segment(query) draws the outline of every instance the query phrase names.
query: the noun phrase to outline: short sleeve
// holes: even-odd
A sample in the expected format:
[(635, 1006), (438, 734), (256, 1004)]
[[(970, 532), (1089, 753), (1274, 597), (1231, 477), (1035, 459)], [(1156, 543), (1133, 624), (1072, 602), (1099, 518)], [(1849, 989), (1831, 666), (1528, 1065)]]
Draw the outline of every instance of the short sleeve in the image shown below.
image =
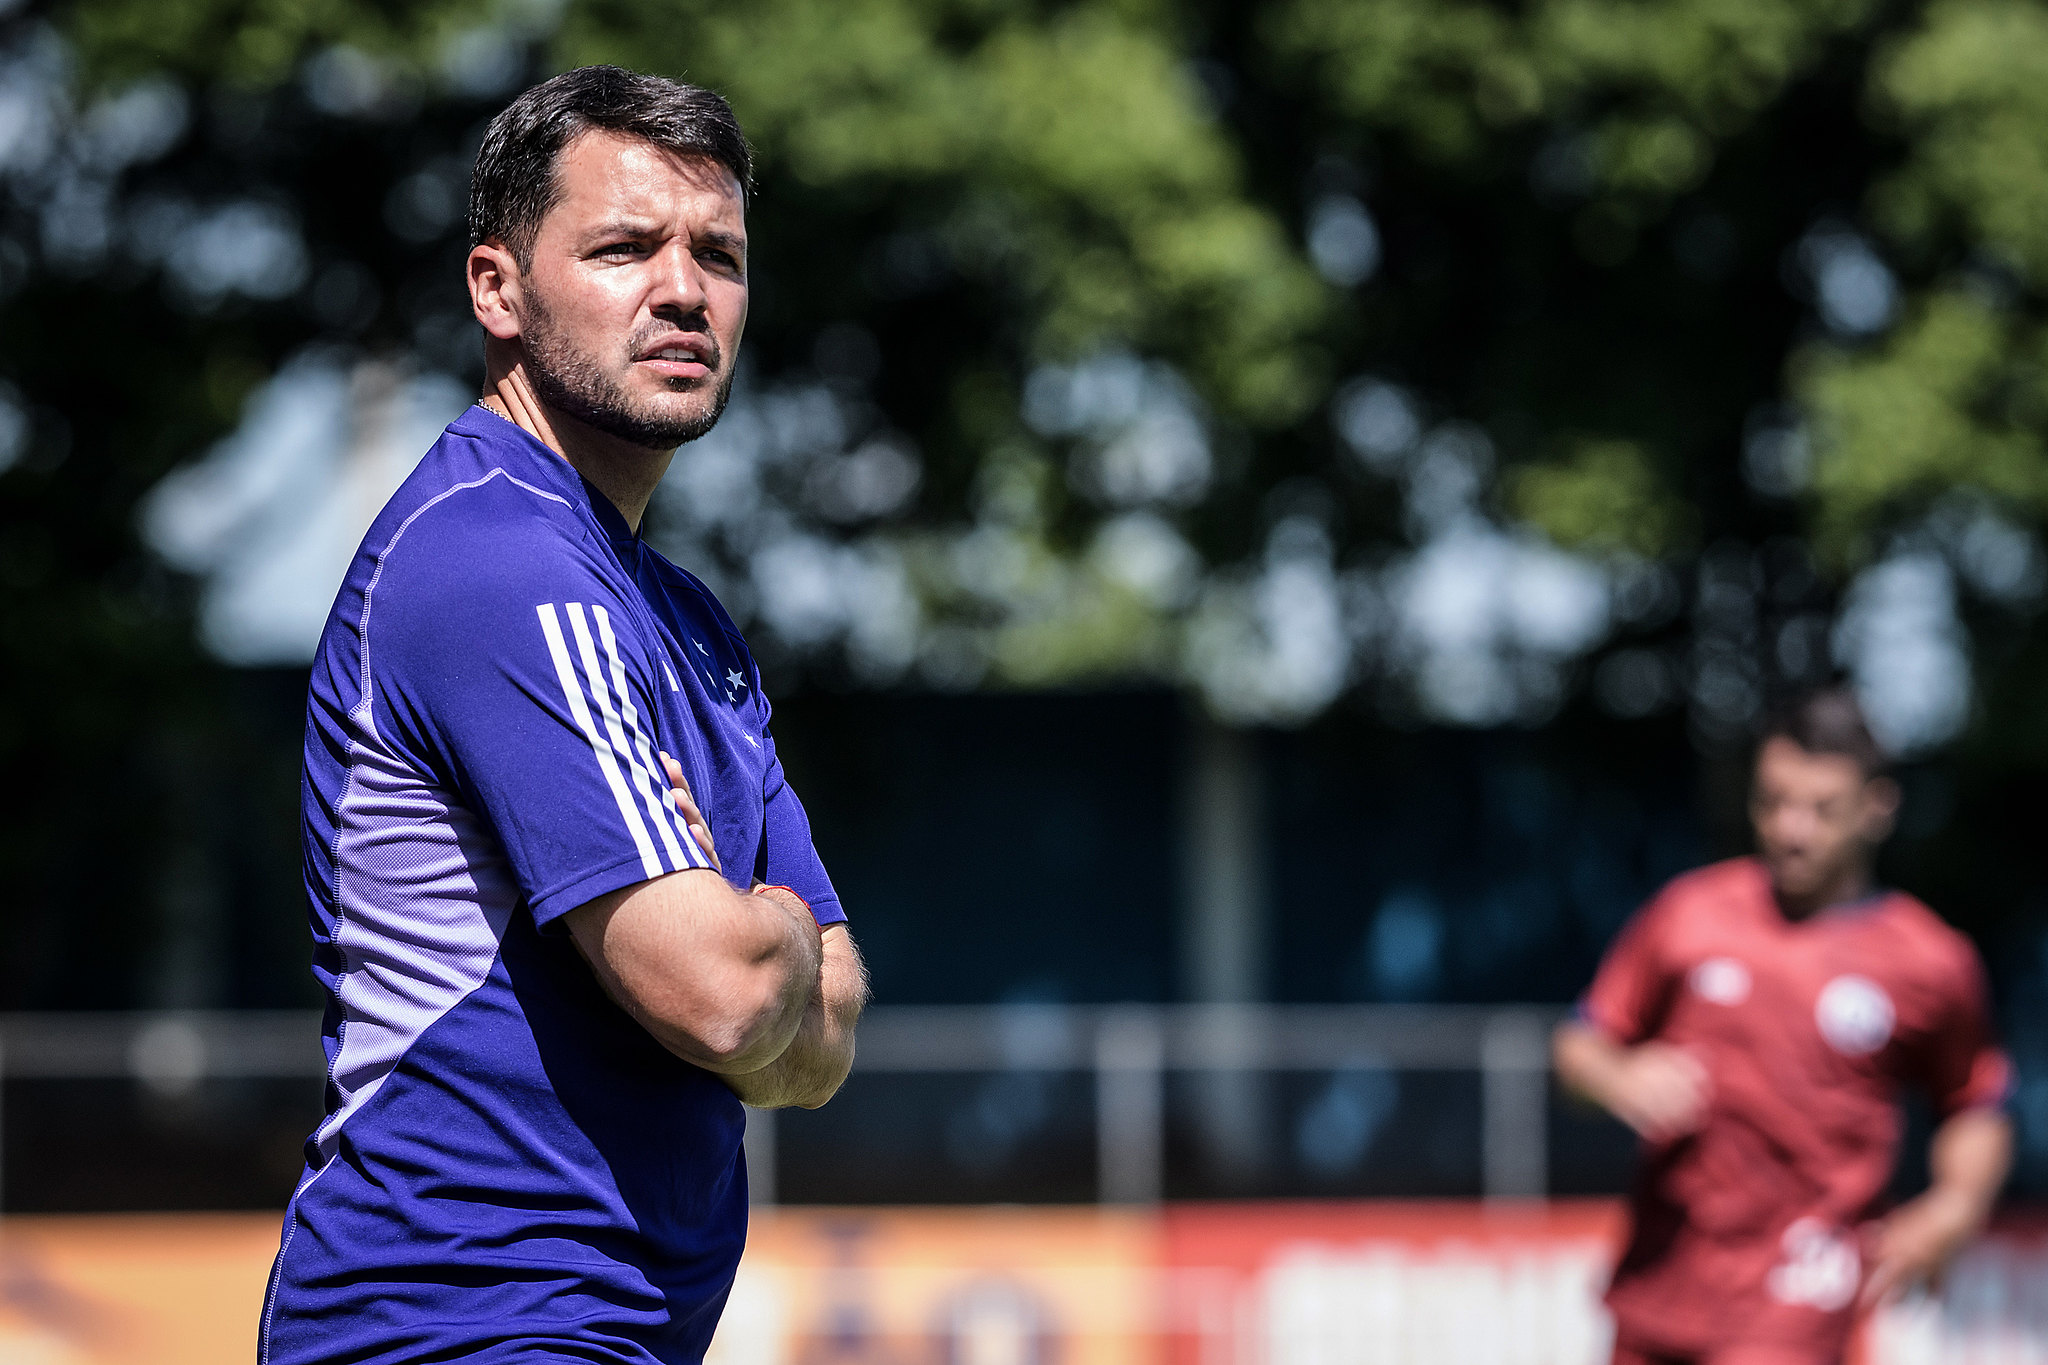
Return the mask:
[(380, 584), (366, 633), (377, 721), (398, 731), (392, 738), (435, 772), (495, 833), (538, 926), (601, 895), (667, 873), (709, 866), (672, 806), (653, 743), (656, 666), (627, 625), (633, 615), (595, 566), (576, 557), (574, 543), (553, 532), (507, 546), (469, 547), (469, 563), (438, 561), (423, 544), (411, 564), (395, 558), (393, 580)]
[(764, 824), (755, 873), (759, 882), (789, 887), (809, 904), (820, 927), (845, 921), (847, 917), (814, 845), (806, 811), (784, 773), (769, 726), (764, 722), (761, 735), (767, 758), (764, 782)]
[(1989, 992), (1982, 963), (1973, 948), (1961, 944), (1941, 989), (1937, 1011), (1929, 1026), (1913, 1041), (1911, 1069), (1926, 1090), (1937, 1112), (1944, 1117), (1968, 1108), (2002, 1104), (2009, 1096), (2014, 1075), (2008, 1058), (1997, 1043), (1990, 1015)]
[(1660, 948), (1664, 901), (1662, 897), (1637, 913), (1627, 924), (1606, 953), (1592, 983), (1580, 1001), (1578, 1011), (1582, 1020), (1621, 1044), (1632, 1045), (1653, 1036), (1661, 1023), (1671, 995), (1672, 980)]

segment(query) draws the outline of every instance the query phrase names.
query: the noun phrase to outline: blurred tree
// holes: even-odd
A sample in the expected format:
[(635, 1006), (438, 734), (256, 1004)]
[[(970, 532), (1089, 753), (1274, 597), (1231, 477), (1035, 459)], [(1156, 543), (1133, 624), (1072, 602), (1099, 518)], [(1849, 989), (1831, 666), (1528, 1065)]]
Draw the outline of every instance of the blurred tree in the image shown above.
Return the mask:
[[(2044, 292), (2048, 285), (2048, 7), (2026, 0), (1876, 6), (1864, 0), (1270, 0), (783, 0), (681, 11), (649, 1), (78, 0), (0, 19), (0, 572), (6, 767), (59, 785), (10, 802), (1, 863), (19, 906), (78, 905), (74, 810), (155, 765), (95, 838), (158, 839), (157, 793), (221, 738), (189, 639), (190, 592), (135, 539), (143, 492), (232, 430), (290, 360), (477, 377), (478, 353), (459, 276), (466, 167), (484, 122), (526, 80), (595, 59), (690, 77), (729, 93), (760, 150), (756, 300), (745, 375), (728, 421), (680, 459), (650, 523), (663, 546), (714, 580), (781, 675), (954, 687), (1170, 679), (1199, 688), (1226, 717), (1294, 723), (1351, 694), (1398, 716), (1466, 724), (1539, 723), (1580, 693), (1624, 721), (1682, 708), (1710, 745), (1742, 734), (1768, 690), (1848, 664), (1873, 687), (1881, 723), (1904, 745), (1940, 743), (1965, 719), (1971, 648), (1994, 708), (2041, 674)], [(168, 891), (122, 870), (59, 932), (131, 938), (115, 976), (133, 982)], [(81, 946), (61, 986), (14, 977), (10, 996), (80, 998), (93, 969)], [(108, 724), (149, 697), (140, 732)], [(57, 960), (11, 943), (9, 962)]]
[[(2042, 195), (2048, 195), (2048, 8), (1993, 0), (1881, 6), (1851, 0), (1734, 4), (1543, 0), (1523, 7), (1294, 0), (1268, 9), (1259, 28), (1283, 70), (1309, 79), (1312, 106), (1382, 178), (1376, 200), (1404, 217), (1431, 202), (1470, 225), (1487, 215), (1452, 207), (1461, 193), (1520, 204), (1525, 213), (1457, 255), (1469, 281), (1478, 261), (1483, 302), (1403, 317), (1380, 354), (1342, 358), (1403, 376), (1449, 411), (1481, 419), (1517, 475), (1500, 481), (1504, 507), (1569, 545), (1658, 559), (1685, 577), (1691, 620), (1629, 623), (1625, 580), (1595, 691), (1621, 713), (1683, 697), (1705, 736), (1741, 734), (1769, 690), (1850, 665), (1888, 738), (1910, 752), (1951, 739), (1970, 718), (1969, 622), (1983, 698), (1975, 772), (2040, 764), (2043, 729), (2034, 717), (2043, 562)], [(1418, 365), (1417, 329), (1442, 339)]]

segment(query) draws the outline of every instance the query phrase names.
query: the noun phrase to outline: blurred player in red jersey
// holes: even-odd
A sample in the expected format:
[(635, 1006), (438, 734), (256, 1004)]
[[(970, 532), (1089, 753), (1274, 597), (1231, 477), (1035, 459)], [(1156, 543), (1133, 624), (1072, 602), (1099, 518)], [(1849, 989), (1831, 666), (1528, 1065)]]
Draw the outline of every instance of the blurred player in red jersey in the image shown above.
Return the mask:
[[(1646, 1143), (1632, 1202), (1633, 1230), (1607, 1295), (1618, 1326), (1614, 1365), (1835, 1365), (1859, 1313), (1914, 1282), (1931, 1279), (1982, 1225), (2010, 1166), (2011, 1128), (2002, 1110), (2011, 1071), (1991, 1032), (1982, 964), (1970, 944), (1916, 899), (1872, 885), (1873, 853), (1892, 828), (1900, 794), (1851, 694), (1833, 687), (1810, 694), (1772, 723), (1756, 754), (1751, 813), (1759, 855), (1715, 864), (1676, 879), (1630, 922), (1605, 958), (1575, 1020), (1557, 1030), (1554, 1059), (1562, 1082), (1630, 1124)], [(1931, 1148), (1932, 1187), (1883, 1218), (1876, 1215), (1900, 1141), (1899, 1092), (1908, 1085), (1929, 1093), (1940, 1119)]]

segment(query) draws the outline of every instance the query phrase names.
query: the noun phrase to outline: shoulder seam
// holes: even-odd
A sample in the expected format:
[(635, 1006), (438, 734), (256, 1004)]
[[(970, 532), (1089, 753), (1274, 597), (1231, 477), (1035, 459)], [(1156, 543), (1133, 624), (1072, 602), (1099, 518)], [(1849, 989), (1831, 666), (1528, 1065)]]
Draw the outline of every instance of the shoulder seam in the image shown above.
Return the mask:
[(360, 645), (359, 705), (368, 709), (372, 696), (369, 628), (374, 595), (386, 561), (412, 524), (430, 510), (457, 493), (476, 489), (500, 478), (538, 497), (574, 509), (568, 499), (528, 483), (507, 472), (501, 467), (494, 467), (480, 478), (450, 486), (422, 504), (406, 517), (377, 554), (376, 563), (364, 590), (364, 600), (357, 627)]

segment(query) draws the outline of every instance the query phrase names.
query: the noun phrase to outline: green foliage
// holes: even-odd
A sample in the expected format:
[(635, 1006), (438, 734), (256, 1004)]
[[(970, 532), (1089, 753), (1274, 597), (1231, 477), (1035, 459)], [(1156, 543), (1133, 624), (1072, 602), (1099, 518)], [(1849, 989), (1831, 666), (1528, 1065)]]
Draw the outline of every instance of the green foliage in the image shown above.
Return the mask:
[(1908, 136), (1909, 154), (1900, 168), (1874, 189), (1872, 207), (1901, 244), (1926, 258), (1959, 237), (2039, 286), (2048, 285), (2048, 11), (2037, 4), (1979, 0), (1931, 5), (1923, 25), (1889, 45), (1872, 73), (1873, 104)]
[(1045, 17), (919, 0), (784, 0), (721, 11), (701, 11), (684, 23), (660, 6), (616, 5), (573, 10), (559, 45), (563, 64), (609, 61), (690, 76), (729, 95), (769, 167), (785, 167), (800, 184), (875, 201), (901, 196), (963, 260), (1021, 304), (1038, 358), (1069, 359), (1109, 345), (1128, 345), (1180, 360), (1223, 412), (1263, 426), (1298, 420), (1321, 395), (1325, 374), (1304, 340), (1323, 310), (1322, 292), (1271, 213), (1245, 200), (1238, 154), (1190, 75), (1171, 31), (1106, 5), (1075, 6)]
[(1520, 469), (1511, 487), (1515, 512), (1561, 545), (1601, 552), (1624, 551), (1655, 560), (1689, 549), (1696, 530), (1691, 510), (1669, 494), (1640, 445), (1620, 440), (1581, 441), (1567, 460)]
[[(316, 251), (357, 251), (404, 177), (455, 164), (501, 93), (463, 95), (451, 55), (480, 33), (531, 45), (529, 74), (595, 60), (685, 76), (728, 93), (759, 149), (761, 290), (748, 349), (765, 376), (803, 382), (822, 327), (848, 322), (874, 335), (885, 362), (862, 401), (919, 450), (923, 480), (914, 504), (887, 523), (828, 531), (899, 555), (934, 629), (974, 633), (995, 681), (1166, 674), (1185, 667), (1187, 593), (1135, 594), (1090, 558), (1099, 527), (1133, 508), (1085, 476), (1106, 435), (1032, 430), (1022, 402), (1034, 374), (1108, 354), (1162, 362), (1187, 384), (1214, 451), (1212, 476), (1189, 499), (1144, 504), (1218, 575), (1254, 574), (1271, 528), (1307, 507), (1330, 535), (1335, 570), (1365, 573), (1416, 535), (1381, 474), (1362, 475), (1321, 416), (1337, 381), (1360, 375), (1397, 383), (1430, 416), (1483, 428), (1502, 483), (1487, 501), (1585, 554), (1647, 556), (1683, 566), (1702, 544), (1804, 535), (1840, 579), (1959, 484), (2042, 513), (2041, 308), (2048, 294), (2048, 8), (2029, 0), (1952, 0), (1891, 8), (1863, 0), (1284, 0), (1246, 8), (1198, 0), (778, 0), (680, 9), (648, 0), (429, 0), (73, 0), (63, 22), (94, 90), (162, 71), (262, 119), (355, 139), (362, 186), (332, 205), (312, 178), (250, 189), (294, 204)], [(1801, 240), (1825, 221), (1861, 231), (1891, 263), (1905, 303), (1888, 335), (1822, 335)], [(460, 245), (449, 226), (378, 264), (387, 302), (356, 340), (373, 348), (417, 349), (423, 298), (454, 328), (460, 311), (427, 283)], [(1789, 401), (1809, 429), (1816, 462), (1804, 491), (1744, 486), (1743, 434)], [(1339, 200), (1370, 209), (1374, 256), (1357, 282), (1302, 250), (1319, 209)], [(316, 67), (342, 53), (396, 92), (374, 110), (307, 112)], [(276, 318), (267, 343), (195, 350), (271, 363), (320, 329)], [(960, 581), (960, 545), (1007, 545), (1001, 592)], [(991, 514), (1011, 460), (1038, 472), (1027, 518)], [(218, 361), (194, 378), (224, 421), (250, 374)], [(367, 212), (373, 224), (321, 233), (344, 212)]]
[(1680, 0), (1654, 5), (1631, 0), (1541, 0), (1525, 6), (1409, 0), (1294, 0), (1275, 8), (1270, 28), (1277, 45), (1311, 63), (1341, 109), (1351, 117), (1396, 130), (1432, 159), (1479, 164), (1499, 155), (1499, 131), (1538, 121), (1586, 129), (1600, 183), (1615, 192), (1665, 197), (1696, 187), (1711, 165), (1715, 141), (1739, 131), (1817, 61), (1825, 41), (1860, 22), (1871, 7), (1866, 0)]
[(1837, 561), (1867, 557), (1869, 531), (1897, 514), (1900, 503), (1926, 505), (1957, 486), (1973, 486), (2035, 512), (2048, 511), (2048, 459), (2044, 459), (2043, 421), (2048, 418), (2048, 377), (2041, 335), (1970, 292), (1943, 290), (1930, 295), (1881, 347), (1857, 354), (1819, 346), (1799, 359), (1796, 388), (1813, 418), (1818, 447), (1814, 484), (1823, 543)]
[[(1882, 29), (1868, 0), (1683, 0), (1651, 5), (1628, 0), (1547, 0), (1521, 7), (1394, 0), (1297, 0), (1276, 10), (1271, 27), (1280, 45), (1316, 70), (1333, 105), (1365, 126), (1399, 135), (1425, 157), (1488, 173), (1512, 147), (1516, 126), (1576, 136), (1587, 202), (1577, 221), (1580, 250), (1602, 265), (1627, 260), (1637, 234), (1679, 197), (1710, 186), (1717, 164), (1834, 50), (1875, 53), (1862, 77), (1863, 108), (1905, 140), (1901, 156), (1864, 187), (1873, 220), (1920, 270), (1928, 292), (1896, 336), (1871, 353), (1817, 345), (1787, 356), (1786, 387), (1810, 407), (1822, 451), (1813, 488), (1816, 534), (1838, 566), (1878, 549), (1881, 533), (1958, 483), (2038, 507), (2042, 418), (2030, 374), (2037, 361), (2034, 331), (1959, 292), (1949, 276), (1959, 261), (1992, 262), (2015, 273), (2030, 292), (2048, 286), (2048, 9), (2029, 0), (1941, 0)], [(1534, 470), (1517, 484), (1516, 506), (1567, 544), (1655, 544), (1665, 525), (1643, 512), (1648, 464), (1640, 457), (1642, 434), (1620, 433), (1560, 468)]]
[(292, 77), (309, 52), (335, 44), (429, 68), (444, 44), (462, 30), (496, 16), (484, 0), (420, 0), (413, 2), (362, 3), (358, 0), (176, 0), (166, 3), (77, 3), (65, 15), (95, 83), (114, 85), (166, 70), (200, 83), (222, 81), (243, 87), (270, 88)]
[[(1303, 340), (1323, 308), (1322, 293), (1272, 214), (1245, 200), (1236, 149), (1207, 106), (1171, 30), (1136, 6), (1095, 4), (1028, 18), (999, 7), (917, 0), (777, 0), (683, 12), (655, 4), (591, 3), (570, 9), (555, 45), (560, 66), (605, 61), (709, 83), (732, 99), (765, 163), (816, 189), (848, 189), (871, 201), (889, 195), (932, 196), (936, 225), (959, 256), (1002, 278), (1033, 317), (1034, 349), (1050, 358), (1069, 358), (1112, 343), (1182, 356), (1226, 412), (1265, 426), (1299, 419), (1320, 396), (1327, 376)], [(85, 0), (74, 8), (73, 31), (99, 78), (112, 81), (162, 67), (199, 78), (271, 87), (289, 78), (308, 53), (339, 44), (425, 74), (454, 36), (507, 11), (472, 0), (389, 6), (350, 0), (305, 4), (269, 0)]]

